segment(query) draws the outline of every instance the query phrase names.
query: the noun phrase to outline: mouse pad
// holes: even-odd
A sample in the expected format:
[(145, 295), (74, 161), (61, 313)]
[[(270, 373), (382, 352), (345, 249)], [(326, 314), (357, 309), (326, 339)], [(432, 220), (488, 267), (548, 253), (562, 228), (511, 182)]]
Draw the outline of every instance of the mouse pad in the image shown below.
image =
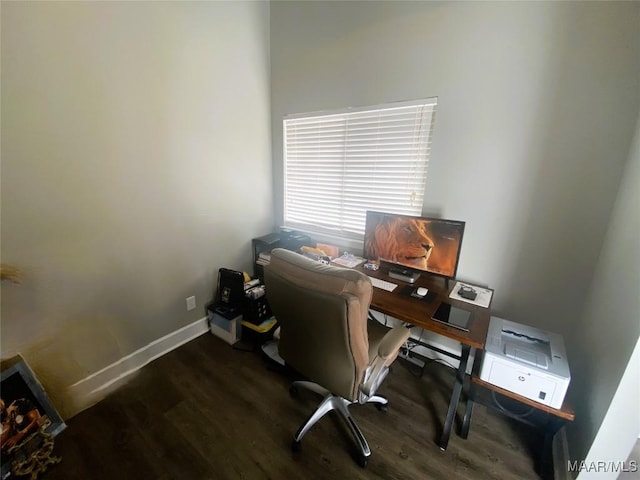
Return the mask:
[(406, 284), (399, 292), (402, 296), (409, 296), (418, 300), (423, 301), (427, 303), (431, 303), (437, 296), (437, 294), (429, 289), (428, 293), (424, 297), (420, 297), (415, 295), (414, 294), (418, 287), (411, 286)]

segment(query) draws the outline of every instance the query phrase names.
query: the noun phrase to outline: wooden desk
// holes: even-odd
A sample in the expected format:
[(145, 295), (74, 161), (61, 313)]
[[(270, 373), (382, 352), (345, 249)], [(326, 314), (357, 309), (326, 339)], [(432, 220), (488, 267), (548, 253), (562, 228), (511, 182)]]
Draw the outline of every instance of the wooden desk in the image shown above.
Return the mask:
[[(452, 393), (439, 444), (441, 450), (446, 450), (455, 418), (456, 412), (463, 386), (469, 357), (472, 348), (482, 350), (485, 344), (490, 318), (490, 308), (485, 308), (449, 298), (449, 294), (456, 281), (447, 282), (443, 279), (423, 273), (415, 284), (409, 284), (389, 277), (384, 267), (377, 271), (372, 271), (359, 267), (358, 269), (369, 276), (394, 283), (398, 285), (394, 291), (390, 292), (374, 287), (371, 309), (386, 314), (415, 326), (455, 340), (461, 343), (461, 355), (457, 356), (425, 344), (423, 345), (460, 360), (457, 370)], [(468, 332), (444, 324), (430, 319), (441, 302), (446, 302), (472, 312)], [(430, 292), (434, 292), (437, 296), (430, 302), (400, 293), (407, 286), (414, 288), (421, 286), (428, 288)]]

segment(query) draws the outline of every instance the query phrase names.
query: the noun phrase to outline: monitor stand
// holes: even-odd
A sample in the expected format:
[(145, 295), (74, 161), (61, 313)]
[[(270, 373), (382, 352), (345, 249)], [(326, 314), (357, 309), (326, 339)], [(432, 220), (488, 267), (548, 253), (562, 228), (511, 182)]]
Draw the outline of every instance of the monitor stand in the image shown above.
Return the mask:
[(388, 273), (389, 277), (406, 282), (412, 284), (418, 280), (420, 273), (410, 270), (398, 268), (391, 268)]

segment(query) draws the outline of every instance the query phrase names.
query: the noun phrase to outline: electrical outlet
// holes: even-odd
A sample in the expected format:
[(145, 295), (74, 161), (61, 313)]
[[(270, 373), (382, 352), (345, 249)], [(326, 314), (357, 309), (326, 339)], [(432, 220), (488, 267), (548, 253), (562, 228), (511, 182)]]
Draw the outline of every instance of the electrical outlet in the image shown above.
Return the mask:
[(195, 296), (191, 296), (187, 298), (186, 299), (186, 306), (187, 312), (196, 308), (196, 298)]

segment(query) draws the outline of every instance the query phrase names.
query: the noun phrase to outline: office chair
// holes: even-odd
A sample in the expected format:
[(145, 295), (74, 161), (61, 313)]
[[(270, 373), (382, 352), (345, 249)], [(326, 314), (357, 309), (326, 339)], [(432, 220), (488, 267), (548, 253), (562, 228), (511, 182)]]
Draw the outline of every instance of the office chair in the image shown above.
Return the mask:
[(299, 388), (304, 388), (325, 397), (295, 435), (292, 448), (299, 451), (301, 440), (311, 427), (329, 411), (334, 410), (345, 420), (359, 446), (358, 463), (366, 468), (371, 451), (364, 437), (347, 408), (354, 403), (374, 403), (381, 410), (386, 411), (388, 400), (375, 392), (385, 377), (400, 348), (410, 335), (409, 329), (401, 325), (391, 330), (374, 321), (368, 323), (368, 311), (372, 296), (372, 284), (367, 276), (355, 270), (325, 265), (288, 250), (276, 249), (271, 252), (271, 263), (265, 267), (264, 277), (268, 301), (281, 327), (278, 352), (286, 364), (309, 380), (294, 382), (289, 390), (295, 397)]

